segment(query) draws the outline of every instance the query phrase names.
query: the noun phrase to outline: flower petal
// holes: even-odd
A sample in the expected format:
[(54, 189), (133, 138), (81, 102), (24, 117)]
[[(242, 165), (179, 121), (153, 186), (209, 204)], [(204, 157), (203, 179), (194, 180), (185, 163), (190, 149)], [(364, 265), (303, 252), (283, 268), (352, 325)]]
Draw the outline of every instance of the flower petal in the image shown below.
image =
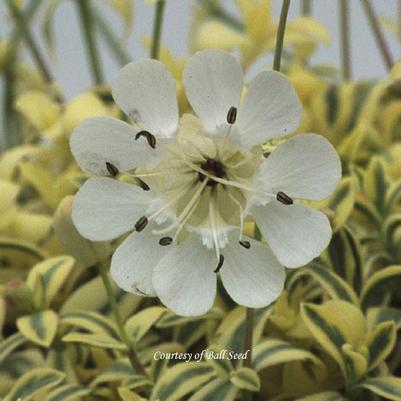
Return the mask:
[(222, 281), (225, 288), (233, 300), (239, 304), (249, 307), (256, 308), (263, 307), (268, 305), (278, 298), (283, 289), (285, 278), (285, 270), (271, 251), (265, 244), (246, 238), (251, 244), (250, 248), (246, 249), (235, 241), (230, 242), (230, 245), (226, 247), (227, 251), (224, 252), (225, 260), (220, 272)]
[(258, 74), (251, 82), (244, 100), (239, 111), (237, 119), (237, 126), (241, 136), (243, 144), (249, 147), (255, 144), (261, 144), (275, 137), (290, 134), (298, 127), (302, 117), (302, 106), (298, 97), (294, 89), (285, 75), (275, 71), (265, 71)]
[(145, 191), (139, 187), (134, 185), (119, 182), (113, 179), (104, 177), (98, 177), (87, 180), (75, 196), (72, 211), (72, 219), (77, 229), (82, 236), (93, 241), (101, 241), (113, 239), (134, 228), (135, 224), (145, 213), (154, 195), (149, 191)]
[(212, 271), (216, 266), (216, 262), (213, 253), (202, 245), (199, 241), (193, 238), (188, 238), (179, 245), (173, 245), (155, 268), (153, 274), (153, 285), (156, 292), (162, 302), (177, 314), (183, 316), (196, 316), (204, 314), (210, 309), (213, 304), (216, 292), (216, 274)]
[(332, 232), (328, 219), (324, 214), (317, 210), (304, 205), (284, 205), (275, 200), (263, 207), (254, 207), (253, 214), (256, 222), (264, 237), (281, 264), (289, 268), (295, 268), (304, 265), (321, 254), (323, 250), (327, 247), (330, 241)]
[(167, 250), (158, 244), (158, 238), (153, 235), (150, 227), (139, 233), (134, 232), (127, 237), (124, 241), (117, 249), (112, 258), (111, 265), (111, 276), (119, 287), (126, 291), (139, 295), (156, 296), (152, 282), (153, 269), (165, 254)]
[(83, 171), (94, 174), (101, 175), (108, 175), (109, 173), (106, 166), (106, 162), (113, 164), (119, 171), (124, 172), (130, 169), (150, 163), (156, 159), (158, 151), (150, 147), (146, 140), (142, 138), (136, 141), (135, 136), (137, 132), (133, 127), (122, 121), (109, 117), (94, 117), (86, 120), (74, 130), (70, 140), (71, 150), (78, 164)]
[(329, 196), (335, 189), (341, 177), (341, 163), (336, 151), (329, 141), (322, 136), (314, 134), (302, 134), (294, 137), (282, 144), (262, 163), (258, 179), (257, 187), (261, 187), (270, 192), (275, 193), (282, 191), (291, 197), (312, 200), (320, 200)]
[(243, 84), (243, 74), (240, 66), (235, 59), (229, 53), (218, 50), (206, 50), (198, 52), (189, 59), (184, 70), (183, 76), (183, 80), (188, 100), (195, 112), (202, 121), (205, 128), (211, 133), (215, 133), (217, 129), (227, 126), (227, 114), (230, 108), (234, 107), (238, 108)]
[(112, 95), (116, 102), (121, 108), (142, 130), (146, 130), (155, 136), (162, 137), (171, 137), (175, 134), (178, 124), (178, 108), (176, 96), (176, 85), (175, 81), (164, 65), (158, 61), (154, 60), (142, 60), (130, 63), (121, 69), (117, 77), (112, 85)]

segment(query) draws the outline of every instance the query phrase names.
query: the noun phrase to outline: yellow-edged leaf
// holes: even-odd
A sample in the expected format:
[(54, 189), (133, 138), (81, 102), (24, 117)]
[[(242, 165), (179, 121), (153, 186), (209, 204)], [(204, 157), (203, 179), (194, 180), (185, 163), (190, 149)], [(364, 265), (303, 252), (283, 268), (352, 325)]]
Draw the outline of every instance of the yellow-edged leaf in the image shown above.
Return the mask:
[(19, 378), (10, 391), (2, 401), (24, 401), (31, 400), (37, 392), (47, 389), (49, 389), (61, 383), (65, 379), (65, 374), (53, 369), (39, 368), (31, 371)]
[(188, 399), (188, 401), (207, 401), (211, 400), (228, 401), (234, 401), (241, 390), (230, 382), (223, 378), (218, 378), (213, 380), (209, 383), (205, 385)]
[(46, 310), (44, 311), (36, 312), (32, 314), (18, 318), (16, 323), (19, 331), (24, 335), (24, 337), (36, 344), (45, 347), (49, 347), (52, 342), (57, 331), (58, 323), (58, 316), (53, 310)]
[(73, 342), (86, 344), (94, 347), (98, 347), (108, 349), (125, 350), (126, 348), (125, 344), (108, 336), (104, 335), (97, 334), (75, 333), (70, 333), (63, 337), (63, 341), (68, 342)]
[(137, 313), (128, 320), (125, 325), (126, 330), (131, 340), (135, 343), (139, 341), (162, 316), (166, 312), (166, 308), (158, 306), (152, 306), (154, 307), (147, 308)]
[(56, 296), (70, 274), (74, 265), (74, 259), (70, 256), (58, 256), (56, 257), (50, 258), (36, 265), (31, 269), (26, 281), (26, 282), (34, 291), (35, 287), (35, 283), (40, 279), (43, 283), (45, 294), (46, 304), (43, 306), (48, 306), (54, 298)]
[(0, 341), (0, 363), (10, 354), (17, 348), (26, 342), (27, 339), (21, 333), (17, 332)]
[(74, 401), (80, 398), (90, 394), (91, 390), (87, 388), (80, 386), (76, 385), (66, 384), (67, 385), (58, 386), (50, 391), (43, 401)]
[(210, 365), (200, 362), (189, 362), (187, 363), (181, 363), (170, 368), (163, 374), (155, 386), (150, 399), (152, 401), (160, 400), (169, 401), (177, 401), (182, 399), (186, 395), (195, 391), (215, 376), (215, 371)]
[(255, 392), (260, 390), (260, 379), (256, 371), (250, 368), (242, 367), (236, 370), (231, 374), (230, 380), (237, 388)]
[(401, 378), (398, 378), (390, 376), (381, 377), (371, 378), (367, 379), (358, 386), (369, 390), (375, 394), (382, 397), (386, 399), (397, 401), (401, 401)]

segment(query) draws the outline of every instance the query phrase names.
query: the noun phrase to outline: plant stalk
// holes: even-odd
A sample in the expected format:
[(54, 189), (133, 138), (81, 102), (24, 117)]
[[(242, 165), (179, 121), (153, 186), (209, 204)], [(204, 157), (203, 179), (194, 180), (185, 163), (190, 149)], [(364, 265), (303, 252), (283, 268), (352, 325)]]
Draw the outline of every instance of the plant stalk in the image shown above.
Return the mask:
[(386, 67), (389, 71), (391, 69), (394, 63), (393, 59), (388, 46), (386, 42), (385, 37), (376, 14), (369, 0), (361, 0), (366, 16), (367, 17), (378, 47), (381, 54)]
[(301, 7), (301, 14), (305, 16), (310, 16), (312, 13), (312, 0), (302, 0)]
[(148, 375), (139, 358), (128, 337), (115, 295), (112, 286), (108, 273), (108, 267), (105, 262), (99, 262), (98, 267), (101, 277), (104, 286), (107, 294), (111, 309), (121, 337), (122, 341), (126, 344), (127, 348), (127, 355), (133, 368), (135, 372), (139, 373), (148, 378)]
[(280, 71), (281, 63), (281, 59), (285, 32), (287, 17), (290, 4), (290, 0), (283, 0), (282, 5), (279, 22), (277, 33), (275, 50), (273, 66), (273, 70)]
[(350, 40), (349, 17), (349, 7), (348, 0), (340, 0), (340, 32), (341, 40), (340, 44), (341, 48), (341, 52), (342, 74), (343, 80), (351, 80), (351, 61)]
[(82, 33), (85, 43), (87, 55), (93, 77), (93, 81), (95, 85), (101, 84), (104, 80), (98, 49), (95, 36), (94, 21), (92, 11), (90, 5), (90, 0), (76, 0), (76, 3), (79, 13)]
[(160, 47), (162, 29), (164, 12), (165, 6), (165, 0), (159, 0), (156, 4), (154, 21), (152, 39), (150, 57), (154, 59), (159, 59)]

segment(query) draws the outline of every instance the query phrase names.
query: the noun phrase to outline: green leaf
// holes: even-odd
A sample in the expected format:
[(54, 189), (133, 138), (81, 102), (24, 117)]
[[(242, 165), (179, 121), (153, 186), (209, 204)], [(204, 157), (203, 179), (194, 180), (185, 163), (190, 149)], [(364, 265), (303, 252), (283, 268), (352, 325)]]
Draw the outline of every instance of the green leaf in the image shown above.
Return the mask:
[(161, 317), (167, 310), (166, 308), (159, 306), (154, 306), (145, 309), (134, 315), (126, 322), (125, 326), (127, 333), (131, 340), (134, 344), (138, 342), (150, 329)]
[(56, 257), (50, 258), (36, 265), (31, 269), (26, 281), (28, 286), (35, 290), (37, 280), (42, 280), (45, 292), (45, 303), (44, 307), (48, 307), (53, 299), (59, 292), (61, 287), (63, 286), (71, 272), (75, 262), (71, 256), (60, 256)]
[(173, 327), (187, 324), (191, 322), (209, 319), (215, 319), (220, 320), (225, 314), (218, 308), (213, 308), (206, 314), (201, 316), (191, 317), (185, 317), (176, 315), (174, 312), (167, 310), (165, 312), (161, 317), (156, 324), (156, 328), (169, 328)]
[(366, 344), (368, 348), (369, 352), (369, 370), (376, 368), (380, 363), (384, 361), (386, 357), (390, 354), (394, 347), (396, 342), (396, 328), (394, 322), (388, 321), (390, 322), (384, 322), (380, 324), (373, 328), (373, 330), (368, 333), (366, 340)]
[(362, 261), (360, 247), (359, 243), (352, 231), (345, 226), (336, 233), (333, 236), (327, 251), (331, 265), (335, 273), (342, 278), (353, 288), (356, 293), (359, 293), (362, 280)]
[(364, 189), (368, 199), (372, 201), (376, 208), (380, 213), (380, 214), (384, 214), (385, 206), (385, 201), (387, 190), (388, 184), (386, 178), (385, 173), (382, 162), (379, 157), (373, 157), (373, 159), (371, 160), (365, 173), (364, 182)]
[(150, 401), (155, 401), (159, 399), (165, 401), (177, 401), (182, 399), (186, 395), (196, 390), (215, 376), (215, 371), (210, 365), (200, 362), (190, 362), (186, 363), (180, 363), (167, 370), (161, 377), (155, 386), (151, 396)]
[(199, 390), (194, 393), (188, 400), (189, 401), (234, 401), (241, 390), (235, 386), (230, 382), (223, 378), (218, 378), (213, 380), (209, 383), (205, 385)]
[(134, 390), (138, 388), (144, 387), (153, 386), (153, 383), (146, 377), (142, 375), (136, 374), (130, 374), (132, 375), (128, 377), (123, 380), (122, 385), (124, 387), (130, 390)]
[(90, 394), (91, 390), (77, 385), (65, 384), (67, 385), (59, 386), (55, 389), (50, 391), (49, 393), (43, 401), (74, 401), (81, 397), (85, 396)]
[(379, 305), (383, 303), (384, 298), (393, 292), (399, 291), (401, 280), (401, 266), (397, 265), (393, 265), (374, 273), (367, 281), (364, 286), (361, 295), (361, 305), (363, 310), (367, 310), (370, 307)]
[(380, 323), (388, 321), (393, 321), (398, 331), (401, 327), (401, 309), (388, 307), (372, 307), (374, 308), (369, 308), (367, 313), (367, 317), (370, 327), (374, 327)]
[(340, 299), (354, 304), (359, 306), (359, 301), (358, 297), (352, 287), (344, 280), (332, 271), (326, 267), (319, 265), (315, 263), (300, 270), (299, 274), (309, 274), (324, 288), (331, 298), (336, 299)]
[(328, 392), (324, 392), (312, 395), (307, 396), (307, 397), (298, 398), (294, 401), (347, 401), (347, 398), (345, 398), (339, 393), (330, 391)]
[(125, 344), (108, 336), (97, 334), (74, 333), (70, 333), (64, 336), (62, 340), (66, 342), (73, 342), (85, 344), (95, 347), (98, 347), (108, 349), (125, 350), (126, 348)]
[(367, 327), (364, 317), (358, 308), (351, 304), (343, 301), (329, 301), (322, 305), (303, 304), (301, 310), (301, 315), (306, 325), (320, 345), (337, 361), (348, 381), (352, 382), (358, 379), (364, 372), (367, 366), (367, 361), (362, 355), (354, 351), (352, 345), (359, 345), (365, 337)]
[(116, 326), (114, 322), (110, 319), (101, 315), (100, 313), (89, 311), (73, 311), (69, 312), (64, 312), (60, 317), (60, 325), (66, 325), (86, 330), (94, 334), (106, 335), (111, 337), (117, 340), (119, 339), (119, 334)]
[(117, 361), (113, 363), (106, 369), (97, 375), (91, 383), (91, 387), (94, 387), (100, 384), (104, 383), (109, 384), (112, 382), (121, 382), (125, 379), (129, 377), (133, 374), (133, 369), (128, 360), (120, 360), (122, 361)]
[(22, 376), (14, 385), (11, 390), (2, 401), (26, 401), (32, 399), (37, 392), (47, 389), (49, 389), (61, 383), (65, 379), (65, 374), (52, 369), (40, 368), (31, 371)]
[(260, 390), (260, 379), (256, 371), (250, 368), (242, 367), (232, 373), (230, 380), (234, 385), (240, 389), (249, 390), (255, 392)]
[(399, 201), (401, 197), (401, 179), (396, 182), (391, 184), (386, 194), (385, 209), (384, 208), (385, 214), (388, 214), (392, 209)]
[(359, 386), (367, 389), (377, 395), (385, 398), (391, 400), (397, 401), (401, 401), (401, 378), (398, 378), (390, 376), (385, 376), (383, 377), (370, 378), (359, 384)]
[(257, 372), (267, 367), (294, 361), (309, 361), (317, 365), (323, 365), (319, 358), (309, 351), (301, 348), (301, 347), (279, 339), (268, 339), (258, 344), (254, 347), (252, 364)]
[(10, 354), (16, 349), (27, 341), (27, 339), (20, 333), (18, 332), (8, 337), (0, 342), (0, 363)]
[(19, 330), (23, 336), (34, 343), (44, 347), (49, 347), (53, 340), (56, 334), (58, 325), (58, 316), (54, 311), (50, 310), (39, 312), (29, 315), (18, 318), (16, 323)]

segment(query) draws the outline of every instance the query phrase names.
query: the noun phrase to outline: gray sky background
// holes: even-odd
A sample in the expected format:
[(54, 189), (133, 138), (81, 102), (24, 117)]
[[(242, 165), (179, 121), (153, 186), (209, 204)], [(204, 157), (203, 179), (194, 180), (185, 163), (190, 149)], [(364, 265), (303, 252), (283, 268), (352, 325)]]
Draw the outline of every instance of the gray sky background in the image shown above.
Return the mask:
[[(85, 53), (80, 36), (80, 30), (73, 1), (69, 0), (63, 0), (56, 12), (54, 24), (57, 44), (56, 63), (52, 65), (53, 73), (64, 88), (68, 99), (81, 92), (90, 86), (90, 77), (86, 63)], [(386, 72), (385, 68), (366, 20), (359, 0), (349, 0), (351, 13), (352, 53), (352, 77), (364, 78), (384, 77)], [(186, 53), (187, 45), (187, 34), (191, 18), (192, 8), (196, 0), (167, 0), (162, 42), (168, 46), (176, 55), (182, 55)], [(313, 63), (329, 63), (339, 66), (338, 9), (338, 0), (313, 0), (313, 15), (326, 26), (332, 38), (331, 44), (327, 47), (320, 48), (313, 59)], [(143, 0), (135, 0), (133, 33), (127, 42), (127, 48), (133, 60), (147, 56), (146, 51), (142, 48), (140, 40), (142, 34), (151, 34), (154, 6), (150, 4), (145, 4)], [(397, 18), (397, 0), (373, 0), (372, 3), (378, 14)], [(101, 51), (104, 69), (107, 80), (112, 79), (120, 68), (108, 52), (106, 47), (102, 46)], [(10, 27), (4, 0), (0, 0), (0, 36), (2, 37), (9, 32)], [(112, 9), (104, 5), (100, 4), (105, 11), (108, 22), (117, 32), (121, 33), (123, 28), (119, 18)], [(392, 34), (386, 31), (386, 37), (390, 46), (394, 59), (398, 59), (401, 52), (401, 45)], [(299, 13), (300, 5), (300, 0), (292, 0), (290, 10), (290, 19)], [(274, 15), (279, 16), (281, 0), (272, 0)], [(35, 37), (41, 42), (39, 18), (35, 23)], [(262, 60), (250, 72), (250, 76), (266, 64), (266, 60)], [(235, 12), (235, 0), (224, 0), (226, 4)], [(104, 0), (91, 0), (101, 4)]]

